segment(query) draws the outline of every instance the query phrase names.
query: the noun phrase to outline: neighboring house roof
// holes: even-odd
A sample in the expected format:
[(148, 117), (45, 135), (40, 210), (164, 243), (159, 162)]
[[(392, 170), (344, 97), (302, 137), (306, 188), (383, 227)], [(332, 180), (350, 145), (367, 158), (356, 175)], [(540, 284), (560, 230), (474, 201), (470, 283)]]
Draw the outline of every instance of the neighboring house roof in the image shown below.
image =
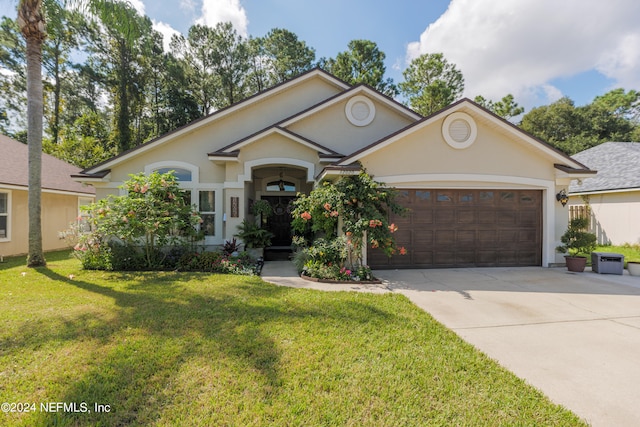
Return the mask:
[(569, 193), (580, 193), (632, 189), (640, 189), (640, 142), (607, 142), (573, 155), (574, 159), (586, 165), (590, 168), (598, 170), (597, 175), (582, 182), (573, 182), (569, 188)]
[[(28, 146), (4, 135), (0, 135), (0, 176), (0, 185), (25, 187), (28, 188)], [(78, 173), (81, 169), (54, 157), (44, 153), (42, 155), (42, 190), (49, 190), (78, 193), (95, 194), (95, 189), (81, 184), (72, 180), (69, 175)]]

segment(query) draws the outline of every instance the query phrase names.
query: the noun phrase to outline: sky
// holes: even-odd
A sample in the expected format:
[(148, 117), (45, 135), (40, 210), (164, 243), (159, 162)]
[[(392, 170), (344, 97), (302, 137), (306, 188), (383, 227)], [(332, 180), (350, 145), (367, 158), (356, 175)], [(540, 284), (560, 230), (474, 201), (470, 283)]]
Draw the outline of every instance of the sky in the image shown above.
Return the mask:
[[(219, 22), (230, 21), (241, 35), (257, 37), (266, 35), (272, 28), (286, 28), (316, 50), (316, 58), (333, 57), (346, 50), (349, 41), (356, 39), (373, 40), (386, 55), (387, 76), (399, 84), (403, 79), (402, 73), (413, 58), (425, 53), (441, 53), (463, 73), (465, 80), (464, 96), (473, 99), (478, 95), (496, 101), (508, 94), (514, 95), (516, 102), (528, 111), (536, 106), (547, 105), (564, 96), (571, 98), (578, 106), (588, 104), (596, 97), (616, 88), (640, 91), (640, 0), (320, 0), (129, 0), (137, 10), (152, 19), (155, 28), (164, 34), (167, 44), (172, 33), (186, 34), (190, 26), (196, 23), (214, 26)], [(18, 0), (0, 0), (0, 15), (14, 16)]]

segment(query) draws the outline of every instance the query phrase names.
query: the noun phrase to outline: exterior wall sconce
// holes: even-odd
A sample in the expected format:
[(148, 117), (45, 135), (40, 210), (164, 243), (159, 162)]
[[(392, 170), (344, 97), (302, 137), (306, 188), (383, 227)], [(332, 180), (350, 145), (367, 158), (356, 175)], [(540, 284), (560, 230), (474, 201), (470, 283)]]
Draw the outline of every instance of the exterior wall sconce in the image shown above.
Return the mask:
[(569, 200), (569, 198), (567, 194), (566, 193), (565, 189), (563, 189), (558, 193), (556, 195), (556, 199), (561, 203), (563, 207), (566, 205)]

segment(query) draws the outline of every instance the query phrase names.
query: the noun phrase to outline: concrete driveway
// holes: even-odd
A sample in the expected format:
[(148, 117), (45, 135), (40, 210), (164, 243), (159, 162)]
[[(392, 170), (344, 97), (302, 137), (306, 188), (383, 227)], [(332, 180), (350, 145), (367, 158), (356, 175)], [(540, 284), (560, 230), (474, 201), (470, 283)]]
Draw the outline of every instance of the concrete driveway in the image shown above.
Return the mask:
[(594, 426), (640, 426), (640, 277), (602, 275), (590, 272), (570, 273), (563, 268), (533, 268), (485, 268), (434, 270), (392, 270), (375, 272), (389, 290), (403, 294), (457, 334), (514, 373), (542, 391), (552, 400), (570, 409)]

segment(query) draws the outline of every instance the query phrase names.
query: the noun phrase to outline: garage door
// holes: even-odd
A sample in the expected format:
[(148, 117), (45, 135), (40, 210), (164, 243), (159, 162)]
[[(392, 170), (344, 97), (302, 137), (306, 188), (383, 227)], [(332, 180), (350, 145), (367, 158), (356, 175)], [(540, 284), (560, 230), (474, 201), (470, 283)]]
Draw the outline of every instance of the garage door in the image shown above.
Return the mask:
[(542, 192), (538, 190), (439, 190), (418, 189), (400, 191), (399, 202), (410, 210), (406, 216), (392, 216), (391, 221), (399, 227), (395, 235), (397, 243), (407, 249), (407, 256), (395, 255), (389, 259), (381, 250), (368, 248), (368, 264), (374, 268), (435, 268), (497, 266), (540, 266), (542, 261)]

